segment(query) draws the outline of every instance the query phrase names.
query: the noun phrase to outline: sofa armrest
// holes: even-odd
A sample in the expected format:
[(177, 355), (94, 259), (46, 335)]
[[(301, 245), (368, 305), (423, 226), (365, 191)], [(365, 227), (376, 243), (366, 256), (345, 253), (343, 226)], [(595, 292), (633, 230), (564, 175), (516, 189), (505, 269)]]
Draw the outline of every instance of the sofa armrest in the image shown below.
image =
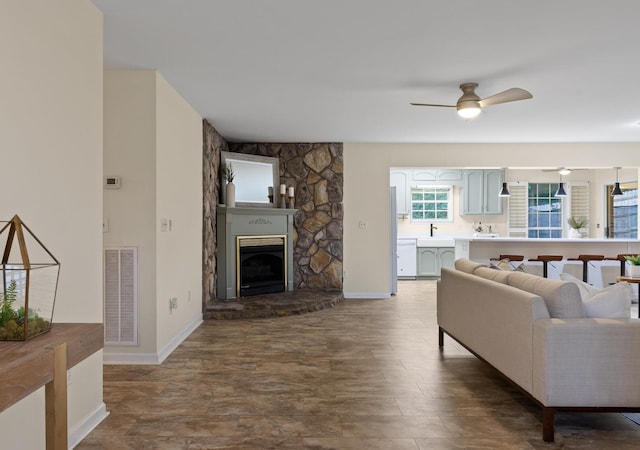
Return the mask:
[(554, 407), (640, 407), (640, 392), (638, 385), (640, 374), (640, 319), (559, 319), (551, 318), (537, 320), (533, 326), (533, 396), (545, 406)]
[(438, 325), (446, 332), (528, 392), (532, 389), (532, 327), (536, 320), (545, 317), (549, 317), (544, 301), (541, 297), (504, 284), (454, 270), (443, 268), (437, 290), (437, 313)]

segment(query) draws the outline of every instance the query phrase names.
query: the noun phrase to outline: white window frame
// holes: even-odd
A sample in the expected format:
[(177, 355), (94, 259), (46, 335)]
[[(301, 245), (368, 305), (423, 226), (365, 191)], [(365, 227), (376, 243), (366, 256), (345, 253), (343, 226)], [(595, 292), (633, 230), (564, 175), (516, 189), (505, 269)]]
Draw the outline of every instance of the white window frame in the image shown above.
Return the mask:
[[(429, 223), (433, 222), (444, 223), (453, 223), (453, 185), (420, 185), (416, 186), (411, 186), (409, 193), (409, 215), (411, 223)], [(413, 196), (414, 190), (420, 190), (419, 189), (425, 190), (436, 189), (447, 191), (447, 219), (437, 218), (430, 218), (418, 219), (413, 217)]]

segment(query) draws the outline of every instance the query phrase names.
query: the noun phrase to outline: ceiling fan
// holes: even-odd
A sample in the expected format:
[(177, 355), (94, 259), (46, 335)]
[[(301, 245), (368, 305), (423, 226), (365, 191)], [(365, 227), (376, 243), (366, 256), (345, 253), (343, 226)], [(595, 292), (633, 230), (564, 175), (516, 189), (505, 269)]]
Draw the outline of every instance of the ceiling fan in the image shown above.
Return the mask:
[(478, 116), (484, 107), (497, 104), (529, 99), (533, 97), (531, 93), (521, 88), (512, 88), (482, 99), (475, 93), (475, 89), (479, 85), (476, 83), (464, 83), (459, 86), (463, 93), (455, 105), (432, 104), (424, 103), (410, 103), (411, 105), (418, 106), (453, 107), (457, 108), (458, 114), (465, 119), (472, 119)]
[(558, 168), (552, 169), (542, 169), (543, 172), (557, 172), (561, 175), (564, 176), (569, 175), (572, 171), (579, 170), (586, 170), (588, 169), (578, 168), (556, 167)]

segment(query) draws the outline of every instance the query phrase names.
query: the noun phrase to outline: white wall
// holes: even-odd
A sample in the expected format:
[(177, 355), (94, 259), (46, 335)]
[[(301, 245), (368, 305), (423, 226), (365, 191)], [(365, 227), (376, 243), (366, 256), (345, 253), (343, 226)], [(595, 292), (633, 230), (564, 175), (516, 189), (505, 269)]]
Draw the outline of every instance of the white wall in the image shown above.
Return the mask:
[(156, 217), (156, 72), (149, 70), (106, 70), (104, 74), (105, 117), (104, 122), (104, 176), (121, 176), (121, 189), (104, 189), (104, 220), (108, 222), (108, 232), (104, 233), (104, 246), (132, 246), (138, 248), (139, 343), (138, 347), (105, 347), (105, 353), (153, 353), (157, 352), (156, 339), (156, 233), (155, 221)]
[[(202, 118), (156, 71), (144, 70), (105, 70), (105, 141), (104, 158), (105, 176), (121, 176), (121, 189), (104, 190), (104, 215), (110, 230), (104, 234), (105, 246), (133, 246), (138, 248), (139, 346), (105, 346), (105, 359), (109, 362), (157, 363), (167, 356), (202, 319)], [(169, 298), (177, 298), (178, 309), (169, 310)], [(167, 231), (161, 231), (161, 219), (168, 222)]]
[[(203, 134), (201, 117), (161, 76), (157, 74), (156, 131), (156, 158), (157, 202), (156, 226), (157, 246), (156, 282), (157, 302), (157, 346), (161, 351), (171, 345), (176, 336), (184, 333), (184, 328), (202, 322), (202, 200), (203, 196), (202, 167)], [(162, 218), (171, 220), (171, 228), (166, 232), (159, 232), (159, 225)], [(176, 298), (178, 308), (169, 310), (169, 298)]]
[[(538, 144), (390, 144), (344, 143), (344, 288), (345, 296), (359, 297), (369, 295), (373, 297), (387, 296), (390, 290), (389, 197), (389, 171), (391, 167), (448, 167), (455, 168), (514, 167), (521, 168), (566, 166), (571, 167), (640, 167), (640, 143), (578, 143)], [(375, 199), (380, 206), (373, 209), (368, 202), (362, 202), (363, 198)], [(358, 228), (359, 221), (366, 221), (367, 229)]]
[[(0, 197), (0, 219), (9, 219), (16, 212), (45, 245), (62, 262), (53, 322), (102, 322), (102, 185), (102, 39), (103, 27), (101, 14), (89, 0), (52, 1), (46, 0), (11, 0), (2, 2), (0, 18), (0, 52), (3, 56), (0, 84), (2, 91), (0, 106), (0, 145), (3, 170), (0, 179), (3, 193)], [(0, 432), (3, 448), (41, 448), (44, 441), (44, 401), (40, 391), (0, 414)], [(86, 374), (70, 386), (69, 427), (72, 431), (102, 408), (102, 365), (86, 361), (75, 367)], [(90, 359), (101, 359), (102, 351)]]

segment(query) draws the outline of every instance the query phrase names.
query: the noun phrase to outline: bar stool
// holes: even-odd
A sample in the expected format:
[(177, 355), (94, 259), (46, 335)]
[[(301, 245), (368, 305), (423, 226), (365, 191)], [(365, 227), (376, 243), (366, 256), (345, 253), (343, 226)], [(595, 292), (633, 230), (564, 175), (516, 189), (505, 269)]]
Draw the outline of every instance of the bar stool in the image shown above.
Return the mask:
[(527, 261), (534, 262), (542, 262), (543, 272), (543, 277), (547, 278), (548, 272), (548, 263), (551, 261), (561, 261), (564, 257), (560, 255), (539, 255), (537, 256), (539, 257), (530, 259)]
[(524, 260), (524, 256), (522, 255), (505, 255), (501, 254), (498, 258), (492, 258), (489, 260), (497, 260), (499, 261), (504, 259), (508, 259), (511, 261), (522, 261)]
[(626, 264), (627, 260), (626, 260), (625, 256), (635, 256), (638, 254), (636, 253), (628, 253), (624, 254), (619, 254), (615, 257), (608, 257), (603, 259), (608, 260), (618, 260), (620, 263), (620, 276), (625, 276), (626, 272)]
[(591, 261), (601, 261), (605, 259), (604, 255), (585, 254), (581, 254), (576, 258), (567, 258), (567, 261), (582, 261), (582, 267), (583, 265), (582, 274), (582, 278), (584, 282), (588, 282), (588, 263)]

